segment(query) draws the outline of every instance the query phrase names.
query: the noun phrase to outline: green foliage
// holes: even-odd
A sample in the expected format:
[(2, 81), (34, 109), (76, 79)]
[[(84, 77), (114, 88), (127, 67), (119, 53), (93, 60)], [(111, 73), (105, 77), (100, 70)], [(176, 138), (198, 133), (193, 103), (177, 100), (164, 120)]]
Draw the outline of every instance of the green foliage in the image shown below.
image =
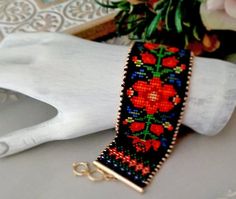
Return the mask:
[(107, 8), (116, 9), (119, 11), (116, 17), (117, 31), (118, 35), (124, 35), (129, 34), (131, 39), (147, 41), (147, 40), (155, 42), (162, 42), (164, 37), (166, 38), (166, 34), (173, 36), (178, 43), (186, 46), (191, 41), (197, 40), (200, 41), (206, 31), (206, 30), (201, 21), (199, 11), (199, 7), (202, 0), (159, 0), (152, 4), (154, 1), (147, 0), (142, 3), (136, 4), (132, 4), (126, 0), (112, 1), (108, 1), (105, 4), (100, 2), (99, 0), (94, 0), (99, 4)]

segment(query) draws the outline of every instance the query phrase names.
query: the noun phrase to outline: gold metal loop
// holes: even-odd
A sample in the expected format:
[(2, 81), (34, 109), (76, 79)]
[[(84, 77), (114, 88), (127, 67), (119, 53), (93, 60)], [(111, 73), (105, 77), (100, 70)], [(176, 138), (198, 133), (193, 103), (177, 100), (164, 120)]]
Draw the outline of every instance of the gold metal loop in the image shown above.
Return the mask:
[(101, 181), (105, 180), (105, 175), (103, 171), (99, 169), (97, 169), (90, 171), (88, 174), (88, 178), (92, 181)]
[(90, 165), (86, 162), (81, 162), (77, 163), (73, 163), (73, 173), (77, 176), (84, 176), (88, 175), (90, 171), (89, 166)]
[(95, 182), (96, 181), (101, 181), (105, 180), (108, 181), (113, 179), (117, 179), (115, 177), (105, 172), (96, 166), (97, 165), (86, 163), (88, 162), (80, 162), (78, 163), (73, 163), (73, 173), (77, 176), (87, 176), (90, 180)]
[(107, 173), (101, 169), (97, 167), (97, 171), (98, 170), (103, 173), (104, 179), (104, 180), (108, 181), (112, 180), (116, 180), (116, 178), (112, 175)]

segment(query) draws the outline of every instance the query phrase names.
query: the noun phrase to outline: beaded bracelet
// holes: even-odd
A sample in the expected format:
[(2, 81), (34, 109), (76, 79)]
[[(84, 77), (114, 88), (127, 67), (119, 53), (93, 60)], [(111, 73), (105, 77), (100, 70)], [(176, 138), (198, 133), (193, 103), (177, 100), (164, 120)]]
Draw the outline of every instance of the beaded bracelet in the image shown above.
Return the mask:
[[(121, 94), (121, 99), (116, 128), (117, 135), (112, 142), (100, 155), (93, 163), (105, 179), (115, 178), (129, 185), (138, 191), (143, 192), (145, 187), (149, 184), (155, 174), (168, 157), (171, 152), (176, 140), (187, 99), (188, 87), (191, 74), (192, 61), (193, 57), (190, 51), (171, 46), (167, 46), (162, 44), (135, 42), (131, 47), (125, 68), (124, 77)], [(94, 170), (89, 168), (88, 163), (75, 163), (73, 166), (75, 175), (86, 175), (93, 180), (97, 180), (93, 176)]]

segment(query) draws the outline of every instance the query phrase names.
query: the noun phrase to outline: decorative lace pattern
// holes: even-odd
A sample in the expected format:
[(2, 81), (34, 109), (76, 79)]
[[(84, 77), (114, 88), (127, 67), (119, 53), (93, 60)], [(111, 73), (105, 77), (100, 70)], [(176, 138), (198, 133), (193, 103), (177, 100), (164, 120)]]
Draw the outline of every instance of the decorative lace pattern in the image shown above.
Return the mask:
[[(36, 0), (32, 1), (28, 0), (0, 0), (0, 40), (4, 38), (5, 36), (14, 32), (42, 32), (40, 31), (49, 32), (68, 32), (72, 33), (78, 31), (80, 25), (100, 18), (107, 15), (112, 12), (108, 9), (102, 7), (96, 4), (94, 0), (74, 0), (70, 1), (62, 0)], [(100, 1), (104, 2), (107, 0), (102, 0)]]

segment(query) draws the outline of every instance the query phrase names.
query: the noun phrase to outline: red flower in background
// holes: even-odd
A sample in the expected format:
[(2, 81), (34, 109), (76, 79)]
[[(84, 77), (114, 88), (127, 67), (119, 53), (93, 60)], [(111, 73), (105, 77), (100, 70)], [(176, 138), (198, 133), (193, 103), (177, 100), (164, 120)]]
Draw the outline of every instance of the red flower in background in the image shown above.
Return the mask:
[(155, 5), (159, 0), (147, 0), (147, 5), (152, 11), (154, 9)]
[(218, 39), (217, 35), (209, 35), (205, 34), (203, 38), (203, 42), (202, 40), (203, 46), (205, 51), (209, 52), (213, 52), (219, 48), (220, 46), (220, 41)]
[(190, 43), (189, 44), (187, 48), (193, 52), (195, 56), (202, 54), (204, 50), (203, 51), (203, 46), (201, 42), (195, 41), (194, 41)]
[(188, 46), (188, 50), (189, 48), (192, 52), (193, 50), (194, 55), (199, 55), (203, 53), (204, 52), (213, 52), (217, 50), (220, 46), (220, 42), (217, 36), (218, 35), (211, 35), (205, 34), (202, 40), (203, 41), (197, 41), (191, 42)]
[(178, 65), (179, 60), (177, 60), (175, 56), (171, 56), (173, 57), (167, 57), (162, 59), (162, 65), (166, 67), (172, 68), (176, 67), (177, 63)]
[(146, 52), (145, 53), (141, 53), (141, 55), (143, 63), (148, 64), (154, 65), (156, 62), (156, 58), (153, 54)]
[(149, 114), (153, 114), (157, 112), (158, 110), (161, 112), (167, 112), (171, 110), (174, 106), (174, 104), (168, 100), (170, 99), (168, 98), (175, 96), (176, 92), (173, 86), (171, 85), (162, 85), (160, 78), (153, 77), (155, 78), (151, 79), (149, 83), (148, 83), (144, 81), (138, 81), (134, 83), (133, 88), (134, 90), (138, 92), (138, 96), (132, 96), (131, 101), (136, 108), (145, 108), (148, 115)]
[(144, 47), (150, 50), (156, 49), (159, 45), (160, 44), (150, 43), (146, 43), (145, 42)]
[(130, 128), (132, 132), (140, 131), (144, 129), (145, 125), (145, 123), (143, 122), (135, 122), (131, 123), (132, 124), (128, 127)]
[(164, 129), (162, 125), (158, 124), (151, 124), (150, 131), (151, 129), (151, 133), (152, 132), (158, 136), (160, 136), (164, 131)]

